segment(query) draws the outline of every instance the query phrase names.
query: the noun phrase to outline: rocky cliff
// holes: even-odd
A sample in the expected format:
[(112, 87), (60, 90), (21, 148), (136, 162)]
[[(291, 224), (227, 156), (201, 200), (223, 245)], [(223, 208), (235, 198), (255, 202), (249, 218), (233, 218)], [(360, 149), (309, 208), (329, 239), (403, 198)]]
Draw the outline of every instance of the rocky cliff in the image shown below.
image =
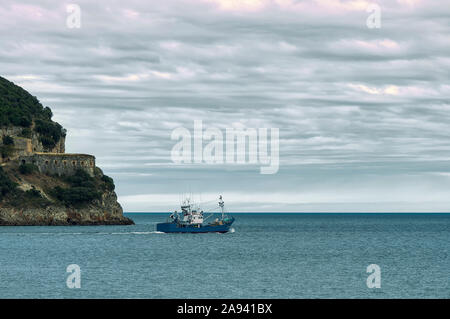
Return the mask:
[(101, 200), (97, 200), (83, 207), (69, 207), (62, 205), (49, 205), (45, 207), (25, 207), (21, 208), (17, 207), (4, 207), (0, 208), (0, 226), (55, 226), (78, 225), (129, 225), (134, 224), (132, 220), (123, 216), (121, 207), (118, 203), (114, 192), (105, 192), (102, 196)]
[(23, 89), (0, 77), (0, 148), (1, 152), (0, 169), (0, 225), (127, 225), (134, 224), (132, 220), (123, 216), (123, 211), (114, 192), (115, 186), (112, 178), (104, 175), (100, 168), (95, 166), (95, 157), (89, 154), (65, 154), (65, 139), (66, 131), (57, 123), (51, 120), (52, 114), (50, 108), (42, 106), (38, 100)]
[[(135, 224), (132, 220), (123, 216), (123, 210), (117, 200), (112, 179), (103, 174), (101, 170), (97, 167), (93, 178), (81, 170), (70, 176), (46, 175), (31, 166), (25, 166), (14, 162), (10, 162), (0, 167), (0, 226), (37, 225), (43, 226), (54, 225), (130, 225)], [(30, 170), (24, 169), (24, 167), (30, 167)]]

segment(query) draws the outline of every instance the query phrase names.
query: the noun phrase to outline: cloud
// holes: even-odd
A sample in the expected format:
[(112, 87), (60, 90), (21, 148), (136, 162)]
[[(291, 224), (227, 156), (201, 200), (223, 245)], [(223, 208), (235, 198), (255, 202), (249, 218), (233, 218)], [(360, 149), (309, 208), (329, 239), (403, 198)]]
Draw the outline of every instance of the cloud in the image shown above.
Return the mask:
[(207, 2), (211, 2), (217, 5), (221, 10), (230, 11), (254, 11), (259, 10), (265, 7), (269, 2), (270, 1), (265, 0), (206, 0)]
[(394, 95), (398, 95), (399, 93), (399, 89), (398, 87), (394, 85), (390, 85), (384, 88), (385, 89), (380, 89), (372, 87), (369, 87), (365, 85), (361, 84), (349, 84), (349, 87), (358, 90), (371, 94), (377, 95), (381, 94)]

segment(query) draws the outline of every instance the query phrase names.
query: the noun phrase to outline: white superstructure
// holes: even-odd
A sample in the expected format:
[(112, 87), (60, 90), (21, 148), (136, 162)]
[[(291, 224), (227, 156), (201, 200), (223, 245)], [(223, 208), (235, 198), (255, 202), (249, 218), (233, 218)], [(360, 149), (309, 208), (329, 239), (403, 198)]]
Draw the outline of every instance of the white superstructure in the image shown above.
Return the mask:
[(194, 225), (202, 224), (204, 220), (203, 211), (200, 211), (192, 209), (192, 206), (189, 199), (188, 199), (184, 201), (182, 207), (181, 205), (182, 212), (181, 221), (184, 223)]

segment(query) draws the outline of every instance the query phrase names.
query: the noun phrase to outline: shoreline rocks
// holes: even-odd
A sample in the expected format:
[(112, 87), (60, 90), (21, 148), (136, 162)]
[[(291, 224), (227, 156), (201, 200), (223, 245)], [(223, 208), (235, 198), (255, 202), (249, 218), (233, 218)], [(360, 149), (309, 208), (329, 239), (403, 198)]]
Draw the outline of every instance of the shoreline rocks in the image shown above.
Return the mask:
[(107, 191), (102, 194), (101, 199), (92, 202), (82, 207), (69, 207), (58, 205), (50, 205), (44, 208), (32, 208), (0, 207), (0, 226), (86, 226), (109, 225), (134, 225), (134, 221), (129, 218), (124, 216), (122, 208), (118, 202), (115, 192), (111, 191)]

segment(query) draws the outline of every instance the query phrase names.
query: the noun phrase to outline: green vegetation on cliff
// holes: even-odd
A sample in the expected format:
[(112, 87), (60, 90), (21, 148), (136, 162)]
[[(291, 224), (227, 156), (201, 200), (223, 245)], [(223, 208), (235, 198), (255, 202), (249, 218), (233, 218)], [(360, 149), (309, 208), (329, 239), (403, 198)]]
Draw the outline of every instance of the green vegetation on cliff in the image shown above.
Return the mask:
[[(79, 208), (91, 204), (96, 200), (100, 200), (104, 192), (113, 191), (114, 187), (113, 179), (103, 174), (100, 169), (96, 168), (96, 173), (93, 178), (87, 173), (80, 169), (76, 171), (74, 175), (68, 176), (51, 176), (40, 173), (34, 164), (22, 164), (17, 166), (11, 165), (0, 167), (0, 205), (8, 207), (44, 207), (53, 204)], [(20, 185), (28, 185), (29, 188), (31, 183), (31, 189), (24, 191)], [(45, 196), (41, 193), (41, 189), (44, 192)]]
[(2, 167), (0, 167), (0, 200), (3, 200), (3, 197), (9, 193), (13, 192), (16, 190), (17, 184), (11, 181), (10, 179), (4, 171)]
[(2, 139), (2, 145), (0, 145), (0, 153), (2, 158), (4, 158), (8, 157), (12, 154), (14, 146), (14, 139), (9, 136), (5, 135)]
[(5, 135), (4, 137), (3, 135), (2, 141), (4, 145), (14, 145), (14, 141), (13, 138), (7, 135)]
[(84, 171), (80, 169), (75, 172), (75, 174), (64, 179), (70, 186), (69, 188), (64, 188), (57, 186), (53, 189), (52, 194), (55, 197), (60, 201), (67, 205), (79, 205), (85, 203), (90, 202), (96, 199), (100, 199), (101, 194), (98, 190), (96, 180)]
[(41, 193), (33, 187), (26, 191), (21, 190), (18, 183), (12, 181), (11, 179), (2, 167), (0, 167), (0, 202), (3, 204), (7, 203), (12, 206), (20, 207), (24, 206), (31, 207), (44, 207), (50, 204), (48, 200), (42, 197)]
[(77, 170), (75, 174), (65, 178), (65, 181), (69, 183), (70, 187), (65, 189), (57, 186), (53, 190), (53, 195), (59, 200), (65, 204), (75, 206), (85, 204), (101, 198), (102, 192), (98, 190), (114, 190), (114, 184), (111, 178), (105, 175), (100, 178), (94, 178), (82, 170)]
[(24, 163), (19, 166), (19, 172), (24, 175), (28, 175), (34, 172), (36, 172), (38, 171), (38, 167), (36, 165), (28, 163)]
[(103, 192), (106, 191), (113, 191), (115, 187), (114, 184), (113, 179), (103, 174), (97, 167), (95, 177), (92, 177), (87, 173), (79, 168), (74, 175), (63, 178), (70, 186), (69, 188), (55, 187), (51, 192), (58, 200), (67, 205), (73, 206), (77, 206), (100, 199)]
[(70, 186), (66, 188), (59, 186), (54, 187), (50, 192), (51, 197), (52, 196), (62, 203), (69, 206), (79, 206), (97, 200), (101, 199), (101, 196), (104, 191), (113, 191), (115, 187), (114, 184), (113, 179), (103, 174), (101, 170), (97, 170), (95, 177), (92, 177), (87, 173), (79, 168), (74, 175), (61, 178)]
[(15, 126), (24, 127), (23, 133), (29, 137), (31, 133), (30, 129), (34, 121), (34, 131), (40, 134), (40, 140), (45, 148), (50, 149), (56, 145), (62, 136), (65, 136), (65, 132), (61, 125), (52, 121), (52, 110), (48, 107), (44, 107), (36, 98), (20, 87), (0, 76), (0, 127)]

